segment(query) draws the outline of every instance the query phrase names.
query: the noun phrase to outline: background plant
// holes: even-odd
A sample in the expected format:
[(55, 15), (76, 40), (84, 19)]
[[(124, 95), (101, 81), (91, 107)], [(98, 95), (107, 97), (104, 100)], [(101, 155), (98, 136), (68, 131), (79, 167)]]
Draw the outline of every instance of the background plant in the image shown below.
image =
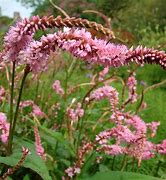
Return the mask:
[[(102, 67), (79, 61), (67, 53), (63, 53), (58, 50), (56, 56), (52, 53), (47, 65), (50, 70), (46, 73), (40, 73), (35, 75), (29, 74), (25, 82), (25, 86), (23, 100), (20, 104), (20, 112), (18, 118), (20, 124), (16, 128), (13, 155), (10, 157), (1, 157), (0, 161), (5, 164), (13, 166), (16, 165), (21, 156), (20, 155), (21, 151), (19, 147), (23, 145), (27, 147), (31, 150), (31, 155), (28, 156), (23, 166), (32, 169), (45, 179), (49, 179), (49, 172), (53, 179), (58, 178), (77, 175), (81, 178), (88, 178), (98, 172), (104, 172), (105, 176), (115, 176), (110, 170), (137, 171), (143, 174), (164, 177), (164, 166), (165, 168), (164, 156), (157, 155), (157, 157), (148, 161), (143, 161), (139, 169), (137, 169), (137, 162), (135, 158), (127, 157), (108, 155), (111, 151), (104, 143), (102, 148), (98, 147), (95, 138), (102, 131), (106, 129), (110, 129), (115, 126), (109, 121), (110, 116), (115, 119), (116, 115), (110, 105), (107, 99), (97, 103), (93, 101), (97, 96), (92, 93), (101, 86), (112, 86), (118, 90), (119, 94), (119, 102), (118, 109), (122, 110), (125, 108), (125, 112), (117, 111), (118, 118), (131, 117), (127, 114), (122, 114), (129, 112), (132, 116), (135, 112), (149, 121), (157, 120), (154, 117), (163, 119), (164, 104), (157, 109), (157, 116), (154, 110), (152, 111), (149, 110), (150, 105), (146, 106), (146, 101), (150, 101), (153, 108), (156, 101), (163, 97), (164, 93), (164, 76), (160, 75), (161, 79), (156, 78), (157, 80), (147, 78), (146, 80), (148, 83), (141, 81), (143, 76), (141, 71), (145, 71), (149, 67), (155, 68), (164, 73), (158, 66), (146, 66), (142, 68), (132, 65), (127, 73), (127, 68), (114, 69), (106, 67), (103, 71)], [(6, 93), (2, 92), (2, 112), (9, 113), (9, 103), (8, 91), (9, 82), (4, 83)], [(161, 122), (163, 126), (158, 130), (159, 134), (151, 141), (157, 144), (161, 143), (160, 147), (157, 151), (164, 153), (164, 144), (161, 140), (165, 138), (162, 128), (164, 129), (164, 124)], [(22, 168), (14, 174), (13, 178), (24, 176), (28, 178), (34, 177), (39, 178), (33, 171), (28, 172), (27, 169)], [(19, 86), (19, 82), (23, 75), (23, 66), (16, 68), (15, 87), (15, 93)], [(2, 63), (2, 79), (7, 78), (11, 71), (11, 67)], [(138, 89), (136, 90), (136, 81), (130, 88), (128, 80), (134, 73), (137, 72), (138, 83)], [(158, 97), (153, 97), (149, 94), (150, 98), (146, 98), (150, 92), (152, 88), (154, 93), (158, 92)], [(126, 178), (139, 176), (141, 175), (129, 174), (122, 174)], [(135, 96), (137, 90), (137, 95), (138, 101), (134, 103), (130, 98)], [(5, 155), (6, 147), (2, 143), (2, 155)], [(163, 80), (162, 84), (157, 84), (149, 88), (146, 87), (159, 82)], [(138, 142), (143, 140), (145, 136), (138, 138)], [(163, 90), (155, 89), (161, 85)], [(101, 178), (99, 173), (94, 177)], [(142, 176), (144, 179), (153, 177)], [(110, 100), (111, 104), (115, 98)], [(49, 47), (54, 49), (54, 45)], [(137, 48), (142, 53), (142, 49)], [(109, 93), (103, 89), (103, 92)], [(43, 40), (47, 40), (44, 36)], [(113, 139), (110, 143), (114, 143)], [(42, 160), (46, 158), (46, 162)], [(14, 97), (15, 101), (18, 98)], [(149, 115), (148, 111), (152, 112)], [(150, 131), (147, 136), (150, 136)], [(151, 171), (153, 165), (153, 171)]]

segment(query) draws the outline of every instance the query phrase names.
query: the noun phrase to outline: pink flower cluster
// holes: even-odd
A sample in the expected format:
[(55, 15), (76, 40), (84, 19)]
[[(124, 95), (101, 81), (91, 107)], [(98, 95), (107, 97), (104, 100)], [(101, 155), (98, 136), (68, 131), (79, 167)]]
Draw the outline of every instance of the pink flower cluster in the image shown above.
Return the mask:
[(32, 115), (34, 115), (38, 117), (39, 118), (41, 118), (46, 117), (45, 113), (41, 111), (40, 107), (35, 104), (32, 100), (25, 100), (27, 101), (23, 101), (20, 103), (20, 107), (23, 108), (30, 106), (32, 107)]
[(128, 126), (129, 127), (134, 127), (135, 131), (135, 134), (139, 135), (142, 134), (146, 134), (147, 130), (147, 125), (139, 116), (135, 115), (133, 116), (127, 116), (125, 120), (125, 122)]
[(162, 154), (166, 155), (166, 139), (162, 141), (162, 143), (157, 145), (157, 151), (161, 154)]
[(45, 113), (41, 111), (42, 110), (38, 107), (40, 106), (38, 106), (34, 104), (33, 103), (32, 110), (33, 108), (32, 114), (34, 114), (36, 116), (41, 118), (46, 117)]
[(53, 83), (52, 87), (55, 92), (59, 95), (63, 96), (64, 94), (64, 90), (62, 88), (59, 80), (57, 80)]
[[(32, 34), (24, 34), (24, 26), (22, 22), (19, 22), (15, 25), (17, 26), (12, 26), (6, 35), (4, 39), (4, 45), (5, 49), (3, 53), (2, 51), (2, 56), (5, 61), (16, 61), (18, 60), (18, 56), (19, 52), (27, 46), (32, 40)], [(25, 20), (26, 22), (26, 19)]]
[(73, 121), (71, 122), (77, 122), (79, 118), (83, 117), (84, 113), (84, 109), (81, 108), (81, 104), (79, 103), (78, 103), (75, 109), (69, 107), (67, 110), (67, 114), (70, 119)]
[[(115, 127), (112, 128), (99, 133), (100, 134), (96, 135), (96, 139), (95, 143), (100, 145), (97, 149), (98, 152), (104, 152), (107, 154), (111, 155), (126, 154), (137, 159), (138, 161), (138, 165), (140, 165), (141, 161), (144, 159), (149, 159), (156, 156), (154, 155), (158, 152), (162, 154), (166, 153), (166, 147), (164, 142), (164, 140), (162, 144), (155, 145), (147, 139), (150, 137), (154, 137), (156, 133), (158, 125), (161, 123), (157, 122), (145, 123), (139, 116), (135, 115), (131, 115), (128, 113), (123, 113), (123, 118), (121, 118), (121, 123), (114, 118), (111, 119), (115, 121)], [(151, 131), (151, 133), (149, 137), (148, 130), (149, 128)], [(109, 144), (113, 141), (111, 140), (115, 141), (115, 144)]]
[(117, 110), (118, 100), (119, 100), (118, 97), (118, 93), (116, 89), (111, 86), (106, 85), (97, 89), (90, 95), (90, 99), (94, 100), (99, 101), (105, 98), (108, 98), (110, 103), (112, 107), (112, 111), (115, 112)]
[(9, 133), (10, 125), (7, 121), (6, 115), (4, 113), (0, 112), (0, 129), (1, 133), (0, 137), (2, 142), (5, 144), (8, 142)]
[(129, 95), (128, 102), (129, 100), (132, 104), (133, 103), (137, 101), (137, 97), (136, 88), (137, 83), (136, 79), (134, 75), (133, 75), (129, 77), (127, 81), (127, 85), (129, 89)]
[[(104, 152), (107, 154), (111, 155), (126, 154), (137, 159), (139, 166), (143, 159), (149, 159), (156, 156), (154, 155), (158, 152), (162, 154), (166, 153), (165, 147), (165, 141), (161, 144), (155, 145), (147, 139), (156, 135), (157, 129), (161, 122), (154, 122), (146, 123), (137, 115), (130, 114), (129, 112), (125, 112), (121, 109), (118, 109), (118, 93), (113, 87), (109, 86), (103, 86), (93, 91), (90, 96), (90, 100), (101, 100), (106, 97), (109, 99), (112, 107), (112, 114), (110, 120), (116, 125), (110, 129), (104, 131), (99, 133), (96, 137), (94, 144), (98, 144), (97, 151), (100, 152)], [(130, 76), (128, 82), (130, 94), (130, 99), (134, 100), (136, 96), (133, 96), (135, 89), (136, 84), (135, 77)], [(113, 145), (112, 142), (116, 142)]]
[(1, 85), (0, 88), (0, 102), (1, 104), (5, 96), (5, 90)]
[(65, 172), (67, 175), (67, 176), (71, 178), (77, 174), (79, 174), (81, 172), (80, 168), (76, 167), (70, 167), (66, 169)]
[(106, 75), (109, 71), (109, 67), (105, 67), (99, 74), (99, 81), (102, 81)]
[(107, 154), (110, 155), (117, 155), (125, 153), (124, 152), (124, 148), (118, 145), (113, 145), (103, 144), (102, 147), (98, 148), (97, 147), (97, 151), (102, 152), (102, 151)]
[[(123, 113), (123, 118), (121, 118), (121, 124), (120, 122), (115, 120), (115, 126), (110, 129), (101, 132), (97, 135), (96, 136), (95, 140), (93, 143), (89, 142), (84, 144), (80, 147), (78, 155), (78, 159), (74, 164), (73, 166), (65, 170), (65, 171), (68, 176), (68, 177), (73, 178), (75, 175), (80, 173), (82, 164), (83, 164), (83, 160), (85, 156), (90, 150), (95, 149), (99, 153), (104, 153), (108, 155), (114, 156), (122, 154), (125, 154), (138, 160), (138, 166), (140, 166), (142, 161), (142, 160), (146, 160), (155, 157), (156, 153), (165, 154), (166, 154), (166, 140), (165, 140), (160, 144), (154, 144), (148, 140), (148, 128), (150, 128), (152, 132), (156, 132), (159, 122), (157, 122), (145, 123), (139, 116), (135, 115), (134, 116), (129, 114), (130, 113)], [(121, 115), (122, 117), (122, 112)]]
[(160, 122), (152, 122), (150, 123), (145, 124), (147, 125), (147, 126), (151, 131), (151, 137), (154, 137), (156, 135), (157, 129), (160, 124)]

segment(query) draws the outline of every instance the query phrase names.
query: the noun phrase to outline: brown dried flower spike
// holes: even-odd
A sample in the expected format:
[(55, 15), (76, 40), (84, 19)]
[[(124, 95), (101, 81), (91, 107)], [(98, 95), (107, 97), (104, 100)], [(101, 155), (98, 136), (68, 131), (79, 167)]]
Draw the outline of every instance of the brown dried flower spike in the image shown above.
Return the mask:
[(63, 19), (61, 16), (57, 16), (55, 19), (53, 16), (48, 16), (50, 17), (45, 16), (41, 18), (38, 17), (38, 16), (34, 16), (36, 17), (32, 17), (30, 20), (26, 20), (26, 22), (24, 28), (24, 33), (29, 32), (30, 34), (36, 30), (39, 29), (46, 30), (44, 29), (49, 28), (58, 27), (56, 28), (67, 27), (71, 28), (74, 27), (80, 27), (94, 29), (94, 30), (103, 34), (109, 37), (110, 38), (115, 38), (113, 31), (112, 31), (108, 28), (103, 27), (101, 24), (97, 24), (96, 22), (89, 21), (85, 19), (77, 18), (73, 17), (69, 18), (69, 17)]

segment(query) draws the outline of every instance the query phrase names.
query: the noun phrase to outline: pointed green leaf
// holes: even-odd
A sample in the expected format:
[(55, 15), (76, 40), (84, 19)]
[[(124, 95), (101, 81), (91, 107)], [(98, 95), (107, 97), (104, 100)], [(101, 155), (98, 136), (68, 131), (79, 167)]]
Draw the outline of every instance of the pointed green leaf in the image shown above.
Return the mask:
[(89, 178), (85, 178), (84, 180), (102, 180), (100, 179), (107, 180), (160, 180), (162, 179), (146, 175), (130, 172), (126, 172), (114, 171), (111, 171), (107, 172), (97, 172), (94, 176)]

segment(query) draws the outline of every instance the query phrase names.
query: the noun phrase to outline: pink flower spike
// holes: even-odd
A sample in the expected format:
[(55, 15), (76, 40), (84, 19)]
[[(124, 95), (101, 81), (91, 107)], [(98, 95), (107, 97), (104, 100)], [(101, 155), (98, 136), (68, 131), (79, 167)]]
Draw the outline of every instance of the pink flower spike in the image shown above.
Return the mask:
[(115, 122), (117, 124), (121, 124), (124, 119), (124, 114), (122, 112), (118, 111), (115, 112), (114, 111), (110, 118), (110, 122)]
[(137, 101), (137, 97), (136, 88), (137, 83), (136, 79), (134, 75), (133, 75), (129, 77), (127, 81), (127, 85), (129, 89), (129, 97), (128, 100), (129, 98), (128, 102), (129, 100), (132, 104), (133, 103)]
[(135, 127), (136, 133), (137, 135), (144, 134), (147, 132), (147, 128), (146, 124), (139, 116), (135, 115), (136, 116), (132, 116), (128, 118), (125, 120), (126, 124), (127, 124), (133, 127), (134, 129)]
[(99, 151), (104, 152), (109, 155), (116, 155), (123, 154), (123, 149), (125, 148), (118, 146), (120, 145), (104, 145), (106, 144), (102, 145), (99, 149), (98, 147), (97, 151), (101, 152)]
[(42, 146), (40, 136), (38, 129), (38, 127), (36, 126), (34, 126), (34, 131), (35, 139), (36, 153), (44, 160), (46, 160), (46, 154), (44, 152), (44, 148)]
[(106, 86), (108, 85), (101, 87), (97, 89), (91, 94), (90, 98), (95, 100), (99, 101), (107, 97), (109, 100), (112, 107), (112, 111), (115, 112), (117, 108), (118, 100), (119, 100), (118, 97), (118, 93), (116, 89), (111, 86)]
[(157, 129), (160, 124), (160, 122), (152, 122), (150, 123), (145, 124), (147, 125), (147, 126), (151, 131), (151, 137), (154, 137), (156, 135)]
[(46, 117), (45, 113), (40, 110), (42, 109), (38, 108), (40, 107), (34, 104), (32, 107), (33, 108), (33, 112), (32, 113), (36, 116), (41, 118)]
[(27, 100), (25, 101), (21, 101), (20, 103), (20, 107), (23, 108), (30, 106), (33, 106), (34, 102), (31, 100)]
[(52, 87), (57, 94), (61, 96), (65, 95), (64, 94), (64, 90), (62, 88), (59, 80), (57, 80), (53, 83)]
[(77, 174), (80, 174), (81, 171), (79, 167), (77, 167), (73, 166), (75, 167), (70, 167), (65, 170), (65, 172), (67, 175), (67, 176), (71, 178)]
[(0, 87), (0, 103), (2, 103), (5, 96), (5, 90), (1, 85)]
[(60, 32), (45, 36), (42, 36), (40, 41), (35, 41), (31, 42), (27, 48), (20, 51), (18, 58), (21, 60), (19, 61), (25, 63), (23, 64), (28, 64), (31, 68), (31, 70), (35, 73), (46, 70), (50, 53), (55, 51), (58, 48), (70, 52), (72, 55), (82, 59), (90, 63), (94, 63), (102, 65), (106, 67), (110, 66), (117, 67), (118, 67), (124, 64), (127, 51), (128, 51), (127, 47), (123, 45), (116, 45), (103, 40), (94, 39), (89, 32), (86, 32), (84, 28), (80, 30), (76, 29), (74, 30), (72, 29), (66, 32)]
[(117, 141), (118, 142), (126, 142), (130, 143), (134, 141), (136, 138), (135, 134), (126, 126), (120, 125), (115, 126), (117, 127), (112, 128), (112, 134), (114, 135), (112, 135)]
[(46, 114), (45, 113), (41, 111), (40, 107), (35, 104), (32, 100), (25, 100), (27, 101), (23, 101), (20, 103), (20, 107), (23, 108), (28, 107), (28, 106), (32, 107), (32, 115), (34, 115), (40, 118), (42, 118), (46, 117)]
[(142, 159), (145, 160), (153, 158), (155, 155), (155, 148), (154, 144), (150, 143), (152, 142), (146, 141), (144, 148), (143, 154), (142, 155)]
[(163, 140), (161, 144), (156, 145), (156, 147), (157, 151), (161, 154), (164, 154), (165, 156), (166, 152), (166, 139), (164, 140)]
[(70, 167), (66, 169), (65, 172), (68, 176), (68, 177), (72, 178), (74, 175), (74, 171), (73, 167)]
[(1, 112), (0, 113), (0, 127), (1, 135), (0, 136), (1, 140), (5, 145), (8, 141), (9, 133), (10, 125), (7, 121), (7, 118), (5, 114)]
[(129, 64), (130, 62), (134, 62), (138, 64), (142, 65), (146, 63), (151, 64), (158, 64), (165, 69), (166, 69), (166, 55), (164, 51), (156, 50), (152, 48), (148, 48), (140, 46), (139, 46), (134, 49), (133, 48), (129, 49), (129, 50), (126, 55), (125, 64)]
[(99, 81), (102, 81), (106, 75), (109, 71), (109, 67), (105, 67), (99, 74)]
[(8, 61), (17, 61), (18, 59), (18, 55), (20, 51), (21, 50), (25, 48), (32, 40), (32, 35), (22, 34), (20, 33), (21, 27), (19, 26), (22, 26), (20, 21), (16, 24), (16, 26), (12, 26), (4, 38), (4, 43), (5, 51), (4, 51), (2, 56), (3, 60)]
[(79, 103), (78, 103), (76, 108), (74, 109), (69, 107), (68, 109), (67, 107), (67, 113), (68, 117), (72, 120), (72, 124), (74, 122), (77, 122), (79, 118), (83, 117), (84, 113), (84, 109), (81, 108), (81, 104)]

